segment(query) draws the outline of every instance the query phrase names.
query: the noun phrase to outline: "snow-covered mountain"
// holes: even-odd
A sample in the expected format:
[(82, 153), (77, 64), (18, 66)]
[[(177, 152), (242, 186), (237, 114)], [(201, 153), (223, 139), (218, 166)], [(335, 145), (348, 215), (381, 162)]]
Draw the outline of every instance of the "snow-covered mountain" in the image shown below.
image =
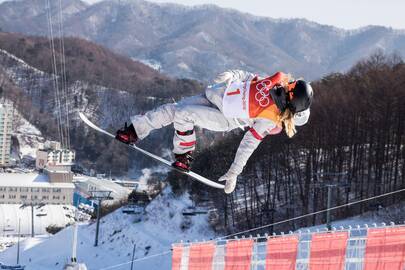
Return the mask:
[[(134, 216), (123, 214), (120, 209), (101, 219), (99, 246), (94, 248), (94, 241), (96, 224), (80, 224), (78, 232), (78, 261), (85, 262), (89, 269), (103, 269), (113, 265), (122, 264), (121, 266), (113, 269), (129, 269), (134, 244), (136, 244), (135, 259), (165, 252), (164, 255), (136, 262), (136, 269), (146, 269), (150, 270), (165, 269), (170, 269), (171, 261), (171, 243), (182, 241), (192, 241), (212, 238), (216, 236), (209, 226), (207, 220), (207, 215), (199, 215), (192, 217), (186, 217), (182, 216), (182, 210), (193, 205), (187, 193), (179, 197), (174, 197), (169, 187), (153, 201), (148, 206), (141, 222), (137, 222)], [(25, 265), (27, 270), (48, 270), (61, 269), (71, 256), (72, 227), (70, 227), (49, 238), (37, 238), (25, 240), (22, 244), (22, 251), (20, 262)], [(15, 262), (16, 246), (0, 253), (0, 261), (11, 264)]]
[[(64, 0), (63, 4), (64, 24), (64, 33), (68, 35), (80, 36), (111, 48), (115, 51), (145, 62), (152, 62), (164, 72), (176, 76), (209, 79), (226, 69), (233, 68), (246, 69), (255, 72), (270, 73), (280, 69), (313, 79), (318, 78), (327, 73), (346, 70), (356, 62), (378, 49), (388, 53), (396, 52), (405, 56), (405, 32), (384, 27), (372, 26), (348, 31), (330, 26), (322, 25), (302, 19), (276, 19), (260, 17), (230, 9), (225, 9), (212, 5), (189, 7), (173, 4), (161, 4), (138, 0), (134, 1), (108, 0), (89, 5), (79, 0)], [(0, 5), (0, 27), (5, 31), (13, 31), (39, 35), (48, 34), (47, 21), (47, 10), (43, 1), (8, 1)], [(50, 0), (56, 30), (57, 12), (59, 8), (56, 2)]]
[[(62, 124), (66, 125), (65, 119), (70, 120), (71, 138), (72, 147), (76, 150), (79, 163), (87, 159), (87, 164), (95, 167), (105, 173), (124, 174), (131, 168), (134, 162), (138, 168), (157, 165), (142, 155), (131, 152), (135, 157), (131, 159), (126, 158), (127, 149), (102, 136), (93, 136), (95, 131), (88, 131), (91, 136), (87, 136), (87, 127), (81, 127), (81, 121), (78, 117), (78, 110), (83, 112), (102, 127), (109, 128), (113, 132), (122, 126), (132, 115), (145, 111), (165, 102), (171, 102), (200, 91), (202, 85), (194, 81), (169, 79), (150, 68), (140, 63), (125, 57), (114, 54), (107, 49), (93, 43), (80, 39), (69, 38), (65, 40), (66, 50), (66, 68), (69, 79), (66, 90), (67, 94), (66, 99), (69, 109), (69, 117), (65, 116), (66, 111), (63, 98), (62, 103)], [(19, 34), (0, 33), (0, 47), (9, 49), (19, 57), (5, 50), (0, 50), (0, 89), (4, 89), (3, 93), (7, 98), (17, 102), (23, 116), (37, 127), (47, 139), (58, 140), (57, 122), (58, 108), (56, 104), (54, 82), (49, 70), (45, 72), (51, 62), (51, 55), (47, 38), (34, 38)], [(142, 145), (147, 149), (152, 149), (155, 153), (164, 155), (172, 140), (172, 130), (164, 129), (158, 133), (153, 133)], [(114, 87), (116, 83), (120, 84), (122, 88)], [(37, 53), (32, 55), (32, 49)]]
[(38, 129), (30, 123), (22, 116), (20, 114), (16, 113), (13, 118), (14, 118), (13, 126), (14, 130), (14, 135), (17, 139), (18, 143), (15, 150), (19, 156), (19, 158), (25, 158), (34, 159), (36, 156), (36, 151), (44, 147), (46, 140)]

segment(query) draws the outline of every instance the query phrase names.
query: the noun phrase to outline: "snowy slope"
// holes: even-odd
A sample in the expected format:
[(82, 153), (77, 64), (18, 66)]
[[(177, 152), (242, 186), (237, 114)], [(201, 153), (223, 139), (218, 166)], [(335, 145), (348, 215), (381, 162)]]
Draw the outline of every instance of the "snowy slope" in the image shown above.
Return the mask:
[[(18, 233), (18, 221), (21, 221), (20, 231), (22, 235), (31, 235), (31, 207), (23, 207), (18, 204), (0, 204), (0, 237), (15, 235)], [(73, 222), (75, 208), (73, 206), (65, 205), (47, 205), (40, 207), (34, 207), (34, 229), (36, 234), (47, 234), (46, 227), (52, 225), (60, 227), (66, 226), (68, 224)]]
[[(20, 222), (20, 236), (25, 237), (30, 236), (32, 228), (31, 223), (32, 218), (31, 213), (31, 206), (23, 207), (18, 204), (0, 204), (0, 252), (16, 243), (17, 239), (19, 222)], [(75, 207), (69, 205), (47, 205), (43, 206), (34, 206), (34, 229), (35, 235), (40, 235), (45, 238), (50, 237), (46, 230), (47, 227), (64, 227), (74, 222)], [(89, 215), (77, 211), (79, 220), (89, 220)]]
[[(214, 233), (209, 227), (205, 215), (193, 217), (189, 220), (191, 226), (185, 226), (187, 221), (180, 212), (192, 204), (188, 194), (175, 198), (171, 192), (168, 188), (147, 207), (147, 213), (141, 222), (135, 224), (133, 216), (123, 214), (118, 210), (102, 219), (100, 232), (99, 247), (94, 247), (95, 224), (82, 223), (79, 227), (78, 254), (78, 262), (85, 262), (89, 269), (129, 269), (133, 245), (136, 244), (135, 258), (141, 258), (164, 252), (167, 254), (135, 262), (135, 269), (146, 269), (150, 270), (165, 269), (170, 269), (171, 261), (170, 247), (172, 243), (183, 241), (193, 241), (214, 238)], [(64, 263), (68, 261), (70, 255), (72, 234), (72, 229), (68, 228), (50, 238), (42, 237), (25, 240), (22, 244), (22, 253), (21, 257), (22, 263), (27, 265), (27, 270), (39, 269), (43, 270), (54, 269), (62, 269)], [(344, 227), (368, 224), (394, 221), (397, 222), (404, 219), (405, 202), (397, 205), (377, 210), (355, 217), (334, 222), (333, 226)], [(15, 262), (16, 247), (13, 246), (0, 254), (0, 262), (11, 263)], [(324, 230), (325, 224), (315, 227), (303, 228), (300, 230)]]
[(19, 155), (21, 158), (27, 156), (34, 158), (36, 157), (36, 150), (43, 147), (46, 140), (43, 137), (41, 133), (36, 127), (31, 124), (22, 116), (17, 112), (14, 116), (14, 134), (18, 140), (19, 146)]
[[(116, 264), (123, 264), (119, 267), (110, 269), (129, 269), (130, 263), (125, 264), (131, 260), (133, 244), (137, 244), (135, 258), (141, 258), (145, 256), (169, 251), (172, 243), (183, 240), (208, 239), (214, 237), (214, 233), (209, 227), (206, 215), (201, 215), (190, 218), (184, 218), (181, 210), (193, 205), (188, 194), (175, 198), (168, 187), (164, 192), (148, 205), (146, 214), (141, 222), (135, 224), (133, 216), (123, 214), (120, 209), (102, 219), (99, 242), (99, 247), (93, 247), (96, 224), (80, 224), (78, 234), (78, 260), (85, 263), (89, 269), (103, 269)], [(62, 269), (63, 264), (70, 258), (72, 233), (71, 228), (67, 228), (49, 239), (30, 239), (23, 242), (21, 263), (27, 265), (26, 270), (34, 270)], [(170, 251), (166, 255), (136, 262), (135, 269), (170, 269), (171, 261)], [(0, 253), (0, 261), (7, 263), (15, 263), (16, 246)]]

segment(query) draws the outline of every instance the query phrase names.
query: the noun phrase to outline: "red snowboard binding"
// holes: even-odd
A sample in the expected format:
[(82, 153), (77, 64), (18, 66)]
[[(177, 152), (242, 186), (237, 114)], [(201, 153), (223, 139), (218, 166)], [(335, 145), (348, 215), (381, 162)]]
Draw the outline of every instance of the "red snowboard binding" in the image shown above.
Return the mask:
[(126, 121), (125, 124), (124, 128), (117, 131), (116, 134), (115, 138), (120, 141), (126, 144), (134, 144), (138, 141), (138, 137), (134, 128), (133, 124), (130, 124), (128, 127)]
[(176, 161), (171, 165), (175, 168), (185, 172), (189, 172), (191, 168), (191, 164), (193, 160), (194, 160), (192, 156), (193, 152), (191, 151), (190, 151), (183, 154), (175, 154), (175, 157)]

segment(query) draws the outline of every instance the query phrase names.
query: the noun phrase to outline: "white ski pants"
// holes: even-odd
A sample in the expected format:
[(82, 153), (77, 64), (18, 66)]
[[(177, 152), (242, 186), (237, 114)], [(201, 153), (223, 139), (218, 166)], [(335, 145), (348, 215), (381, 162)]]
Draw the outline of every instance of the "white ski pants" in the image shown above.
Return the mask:
[(240, 127), (251, 127), (242, 140), (236, 153), (234, 161), (228, 171), (228, 175), (240, 175), (249, 158), (265, 136), (269, 134), (273, 134), (277, 127), (272, 121), (265, 119), (244, 119), (226, 118), (222, 112), (222, 99), (225, 90), (226, 84), (220, 83), (207, 88), (204, 94), (183, 99), (177, 103), (163, 105), (142, 115), (138, 115), (130, 117), (139, 138), (142, 139), (149, 135), (152, 130), (161, 128), (174, 123), (175, 133), (173, 143), (174, 147), (173, 152), (176, 154), (181, 154), (195, 150), (195, 143), (196, 139), (194, 131), (191, 135), (181, 135), (176, 131), (184, 132), (193, 130), (195, 126), (214, 131), (222, 132), (231, 130)]
[(196, 138), (194, 132), (189, 135), (179, 135), (177, 131), (182, 132), (193, 131), (195, 126), (206, 129), (219, 132), (228, 131), (239, 127), (238, 122), (234, 119), (226, 118), (220, 110), (206, 98), (205, 94), (184, 98), (180, 102), (171, 104), (166, 104), (159, 107), (142, 115), (138, 115), (130, 117), (139, 138), (142, 139), (149, 135), (152, 130), (161, 128), (168, 125), (173, 124), (176, 131), (174, 136), (173, 143), (174, 147), (173, 152), (177, 154), (182, 154), (195, 149)]
[[(163, 105), (154, 110), (141, 115), (130, 117), (139, 138), (144, 139), (153, 129), (158, 129), (173, 123), (176, 130), (173, 141), (174, 147), (173, 152), (177, 154), (182, 154), (195, 149), (195, 133), (187, 132), (191, 135), (181, 135), (182, 132), (191, 131), (197, 126), (209, 130), (222, 132), (231, 130), (240, 127), (250, 127), (249, 131), (246, 132), (239, 146), (232, 164), (224, 178), (226, 180), (234, 178), (241, 173), (249, 158), (265, 136), (280, 133), (282, 128), (277, 126), (273, 121), (266, 119), (244, 119), (226, 118), (222, 112), (222, 101), (226, 86), (228, 81), (237, 80), (242, 81), (253, 75), (242, 71), (236, 70), (224, 73), (224, 78), (228, 78), (217, 84), (208, 87), (204, 94), (186, 98), (177, 103)], [(296, 115), (297, 117), (296, 121), (297, 125), (303, 125), (308, 121), (309, 115), (309, 109), (307, 112)]]

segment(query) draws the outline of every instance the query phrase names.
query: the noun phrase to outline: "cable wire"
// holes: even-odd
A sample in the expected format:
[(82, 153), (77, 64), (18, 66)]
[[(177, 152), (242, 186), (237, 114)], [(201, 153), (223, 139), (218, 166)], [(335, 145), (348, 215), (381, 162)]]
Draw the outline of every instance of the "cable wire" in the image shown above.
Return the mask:
[(51, 6), (49, 0), (47, 0), (46, 5), (47, 3), (47, 14), (48, 20), (49, 34), (50, 48), (52, 52), (52, 65), (53, 71), (52, 78), (54, 79), (53, 82), (55, 93), (55, 104), (57, 112), (57, 117), (58, 131), (60, 139), (62, 146), (64, 143), (64, 135), (62, 123), (61, 109), (60, 100), (60, 93), (59, 88), (58, 73), (56, 61), (55, 47), (54, 40), (52, 21), (52, 14)]
[[(209, 241), (223, 240), (230, 237), (249, 232), (280, 224), (303, 218), (322, 213), (328, 211), (334, 210), (345, 207), (360, 203), (371, 200), (391, 195), (405, 191), (405, 188), (398, 190), (379, 195), (371, 197), (357, 201), (337, 206), (322, 210), (310, 213), (292, 218), (276, 222), (258, 227), (243, 231), (236, 233), (231, 234), (210, 240)], [(127, 262), (110, 266), (105, 268), (101, 268), (100, 270), (104, 270), (113, 269), (133, 262), (140, 261), (160, 256), (170, 253), (172, 251), (167, 251), (161, 253), (148, 256), (142, 258)]]
[(61, 68), (62, 93), (63, 98), (64, 96), (65, 106), (65, 125), (64, 129), (65, 133), (65, 147), (70, 150), (70, 125), (69, 112), (68, 91), (67, 87), (66, 66), (65, 47), (64, 40), (63, 23), (62, 0), (59, 0), (59, 39), (61, 54), (61, 58), (60, 62)]
[(341, 208), (350, 206), (356, 204), (375, 199), (391, 195), (405, 191), (405, 188), (398, 190), (382, 194), (371, 197), (357, 201), (329, 208), (314, 212), (306, 214), (292, 218), (276, 222), (258, 227), (243, 231), (231, 234), (214, 239), (215, 240), (219, 240), (228, 238), (234, 236), (250, 232), (262, 229), (276, 225), (296, 220), (314, 215)]
[(132, 260), (127, 262), (114, 265), (104, 268), (98, 269), (101, 270), (105, 270), (112, 269), (125, 265), (130, 264), (130, 263), (139, 261), (146, 260), (151, 258), (160, 256), (165, 255), (171, 253), (171, 251), (167, 251), (165, 252), (164, 252), (148, 256), (143, 257), (138, 259)]

